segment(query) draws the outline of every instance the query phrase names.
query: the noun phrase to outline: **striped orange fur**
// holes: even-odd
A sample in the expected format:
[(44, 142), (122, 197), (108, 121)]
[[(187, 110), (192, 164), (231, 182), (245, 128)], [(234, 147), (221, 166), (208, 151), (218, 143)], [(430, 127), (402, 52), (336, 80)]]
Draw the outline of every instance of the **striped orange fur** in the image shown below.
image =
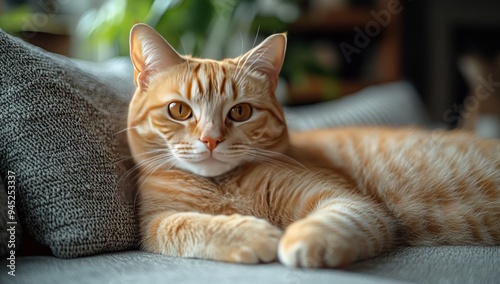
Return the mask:
[(138, 24), (131, 30), (131, 55), (135, 70), (136, 92), (130, 105), (128, 124), (129, 145), (140, 173), (138, 210), (143, 250), (172, 256), (189, 257), (241, 263), (269, 262), (277, 259), (290, 267), (343, 267), (355, 261), (375, 256), (397, 245), (500, 245), (500, 141), (479, 139), (468, 133), (384, 128), (344, 128), (289, 134), (279, 102), (273, 96), (286, 49), (286, 36), (282, 34), (273, 35), (247, 53), (237, 58), (219, 61), (181, 56), (156, 32), (144, 24)]

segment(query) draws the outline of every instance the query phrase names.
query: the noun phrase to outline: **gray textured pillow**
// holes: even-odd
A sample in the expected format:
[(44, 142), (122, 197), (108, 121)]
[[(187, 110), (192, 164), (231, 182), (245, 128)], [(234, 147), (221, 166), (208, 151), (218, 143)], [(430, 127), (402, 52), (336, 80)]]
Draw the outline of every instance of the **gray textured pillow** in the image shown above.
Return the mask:
[(45, 52), (7, 34), (0, 30), (0, 174), (5, 183), (8, 171), (16, 172), (16, 207), (20, 215), (20, 219), (26, 229), (38, 242), (49, 246), (54, 255), (61, 257), (75, 257), (136, 247), (137, 231), (133, 203), (123, 192), (130, 192), (130, 184), (125, 181), (126, 165), (117, 161), (128, 155), (127, 150), (119, 140), (120, 135), (114, 135), (126, 127), (126, 116), (128, 103), (132, 91), (123, 93), (123, 82), (110, 76), (108, 84), (103, 83), (103, 78), (95, 77), (83, 71), (68, 59)]
[(398, 82), (368, 87), (358, 92), (336, 100), (313, 105), (285, 108), (285, 114), (288, 124), (290, 130), (304, 130), (359, 125), (369, 126), (380, 125), (429, 127), (431, 121), (415, 89), (410, 83), (403, 81)]

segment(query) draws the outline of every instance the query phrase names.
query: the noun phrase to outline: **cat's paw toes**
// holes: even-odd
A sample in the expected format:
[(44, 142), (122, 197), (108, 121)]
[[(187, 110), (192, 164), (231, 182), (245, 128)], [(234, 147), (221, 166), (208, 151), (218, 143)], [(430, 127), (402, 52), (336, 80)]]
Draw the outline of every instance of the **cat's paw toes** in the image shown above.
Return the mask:
[(276, 260), (279, 240), (282, 235), (282, 231), (265, 220), (249, 216), (237, 216), (233, 221), (235, 228), (235, 230), (232, 236), (228, 236), (227, 243), (227, 261), (250, 264), (262, 262), (270, 262)]
[(355, 258), (355, 249), (353, 246), (352, 241), (338, 235), (327, 226), (318, 222), (307, 220), (301, 220), (289, 226), (279, 243), (278, 254), (280, 262), (289, 267), (317, 268), (324, 267), (341, 267), (349, 265)]

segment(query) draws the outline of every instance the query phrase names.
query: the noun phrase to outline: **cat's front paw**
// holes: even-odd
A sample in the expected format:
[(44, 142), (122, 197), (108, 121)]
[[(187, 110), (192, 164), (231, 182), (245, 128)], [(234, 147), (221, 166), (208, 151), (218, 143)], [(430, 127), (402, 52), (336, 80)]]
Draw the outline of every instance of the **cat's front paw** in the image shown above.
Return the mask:
[(292, 267), (317, 268), (324, 267), (341, 267), (346, 266), (353, 262), (355, 258), (356, 252), (353, 241), (345, 237), (340, 235), (327, 225), (315, 220), (304, 219), (291, 224), (287, 229), (279, 244), (278, 255), (280, 262), (287, 266)]
[(230, 229), (226, 237), (223, 241), (222, 255), (220, 260), (230, 262), (244, 263), (251, 264), (262, 262), (270, 262), (276, 260), (279, 240), (282, 235), (282, 231), (265, 220), (250, 216), (233, 215), (228, 217), (228, 224)]

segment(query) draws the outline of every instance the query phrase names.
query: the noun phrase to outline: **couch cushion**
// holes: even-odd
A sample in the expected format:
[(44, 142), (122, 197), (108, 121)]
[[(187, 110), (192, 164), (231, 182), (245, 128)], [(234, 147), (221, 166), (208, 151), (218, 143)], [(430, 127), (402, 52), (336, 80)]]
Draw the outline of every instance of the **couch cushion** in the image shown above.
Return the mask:
[(85, 258), (69, 259), (59, 259), (52, 257), (23, 257), (18, 260), (19, 270), (15, 278), (0, 270), (0, 280), (11, 280), (7, 283), (161, 283), (359, 283), (451, 283), (455, 284), (466, 283), (499, 283), (500, 275), (500, 247), (446, 247), (402, 247), (379, 257), (359, 262), (344, 270), (328, 269), (289, 269), (278, 263), (255, 265), (241, 265), (202, 260), (170, 257), (135, 251), (105, 254)]
[(373, 284), (378, 283), (383, 284), (398, 283), (379, 277), (349, 273), (339, 270), (330, 269), (318, 270), (290, 269), (278, 263), (255, 265), (248, 265), (218, 262), (205, 260), (170, 257), (137, 251), (124, 252), (105, 254), (83, 258), (69, 259), (61, 259), (45, 256), (23, 257), (18, 260), (19, 269), (17, 269), (15, 278), (8, 275), (5, 268), (0, 268), (0, 281), (4, 280), (10, 283), (35, 283), (39, 284), (68, 283), (175, 283), (196, 284), (215, 283), (219, 284), (258, 283), (271, 283), (275, 284), (296, 283), (312, 283), (316, 284), (331, 283)]
[(128, 102), (133, 90), (123, 91), (124, 82), (110, 76), (108, 84), (104, 84), (103, 79), (95, 77), (83, 71), (74, 63), (66, 58), (50, 54), (8, 35), (0, 30), (0, 122), (0, 173), (4, 183), (8, 171), (16, 173), (16, 207), (19, 212), (21, 221), (37, 241), (50, 247), (53, 254), (60, 257), (74, 257), (133, 248), (136, 242), (136, 225), (133, 203), (125, 194), (131, 191), (130, 183), (125, 179), (126, 165), (118, 160), (128, 156), (127, 149), (123, 139)]
[(500, 246), (439, 246), (437, 247), (402, 247), (375, 258), (359, 262), (346, 269), (347, 271), (352, 272), (410, 282), (427, 283), (500, 283)]
[(364, 89), (354, 94), (332, 101), (312, 105), (289, 107), (285, 109), (285, 114), (289, 129), (302, 131), (303, 130), (327, 128), (343, 126), (376, 125), (409, 126), (427, 127), (436, 125), (430, 125), (430, 119), (422, 103), (416, 90), (409, 82), (403, 81), (393, 83), (371, 86)]

